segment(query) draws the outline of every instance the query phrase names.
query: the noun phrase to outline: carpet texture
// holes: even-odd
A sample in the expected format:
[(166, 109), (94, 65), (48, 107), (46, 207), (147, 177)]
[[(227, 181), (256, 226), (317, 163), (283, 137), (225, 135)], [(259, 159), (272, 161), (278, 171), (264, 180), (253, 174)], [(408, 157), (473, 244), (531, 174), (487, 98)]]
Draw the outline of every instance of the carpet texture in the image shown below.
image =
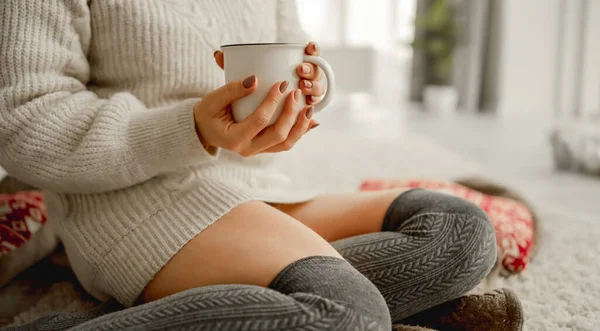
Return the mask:
[(507, 287), (513, 289), (521, 299), (525, 314), (525, 330), (581, 330), (590, 331), (597, 330), (600, 323), (600, 247), (598, 242), (600, 237), (600, 220), (579, 220), (565, 215), (549, 213), (541, 213), (544, 242), (537, 257), (521, 275), (506, 279), (499, 279), (496, 283), (496, 287)]
[[(555, 211), (557, 206), (534, 205), (540, 212), (541, 226), (543, 233), (543, 244), (537, 257), (521, 275), (506, 279), (498, 279), (493, 287), (508, 287), (514, 290), (521, 299), (525, 314), (525, 330), (597, 330), (600, 323), (600, 237), (600, 220), (579, 219)], [(358, 135), (352, 136), (328, 129), (323, 125), (306, 136), (293, 151), (285, 154), (280, 162), (292, 178), (313, 187), (317, 186), (327, 191), (342, 191), (357, 190), (361, 180), (365, 178), (378, 178), (419, 177), (449, 179), (471, 175), (488, 175), (474, 163), (470, 162), (424, 138), (410, 135), (401, 136), (396, 139), (367, 139)], [(52, 310), (82, 311), (91, 303), (83, 300), (71, 283), (63, 282), (53, 285), (38, 302), (26, 311), (15, 316), (12, 322), (19, 324), (43, 315)]]
[[(543, 242), (538, 255), (521, 275), (505, 279), (500, 277), (491, 287), (507, 287), (513, 289), (521, 299), (525, 315), (525, 330), (576, 330), (595, 331), (600, 323), (600, 215), (593, 219), (582, 219), (559, 211), (561, 207), (534, 203), (534, 207), (539, 211), (540, 227)], [(449, 179), (471, 175), (481, 175), (493, 178), (493, 174), (487, 173), (477, 165), (462, 158), (425, 138), (414, 136), (403, 136), (396, 140), (366, 140), (361, 137), (350, 137), (325, 129), (306, 138), (289, 156), (286, 164), (294, 169), (289, 174), (298, 179), (305, 175), (312, 183), (321, 183), (334, 190), (355, 190), (361, 178), (377, 178), (420, 177)], [(318, 164), (315, 168), (305, 166), (314, 162)], [(302, 162), (303, 157), (311, 162)], [(526, 198), (528, 192), (521, 192)]]

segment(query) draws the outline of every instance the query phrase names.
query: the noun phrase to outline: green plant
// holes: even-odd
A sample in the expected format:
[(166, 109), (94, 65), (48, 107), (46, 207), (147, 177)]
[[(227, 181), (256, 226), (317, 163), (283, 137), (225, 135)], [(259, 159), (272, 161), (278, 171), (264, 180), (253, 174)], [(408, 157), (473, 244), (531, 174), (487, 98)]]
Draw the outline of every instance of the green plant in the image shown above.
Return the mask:
[(453, 61), (453, 54), (458, 42), (457, 34), (458, 30), (456, 20), (456, 10), (452, 5), (449, 0), (434, 0), (427, 9), (425, 15), (417, 18), (415, 23), (416, 27), (421, 29), (422, 33), (422, 37), (416, 37), (412, 44), (415, 49), (419, 49), (424, 51), (426, 57), (427, 67), (427, 83), (438, 85), (449, 85), (451, 78), (451, 72)]

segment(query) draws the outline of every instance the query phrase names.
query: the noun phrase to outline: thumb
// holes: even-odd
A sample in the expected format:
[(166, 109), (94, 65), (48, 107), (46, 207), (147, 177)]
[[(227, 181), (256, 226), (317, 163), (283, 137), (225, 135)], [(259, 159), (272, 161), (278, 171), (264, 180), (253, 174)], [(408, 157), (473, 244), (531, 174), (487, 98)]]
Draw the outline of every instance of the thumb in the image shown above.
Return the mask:
[(224, 55), (222, 51), (216, 50), (213, 55), (215, 59), (216, 62), (221, 69), (224, 69)]
[(221, 109), (232, 103), (232, 102), (242, 98), (254, 92), (257, 85), (257, 79), (255, 75), (253, 75), (241, 80), (232, 81), (208, 94), (204, 99), (209, 102), (211, 107)]

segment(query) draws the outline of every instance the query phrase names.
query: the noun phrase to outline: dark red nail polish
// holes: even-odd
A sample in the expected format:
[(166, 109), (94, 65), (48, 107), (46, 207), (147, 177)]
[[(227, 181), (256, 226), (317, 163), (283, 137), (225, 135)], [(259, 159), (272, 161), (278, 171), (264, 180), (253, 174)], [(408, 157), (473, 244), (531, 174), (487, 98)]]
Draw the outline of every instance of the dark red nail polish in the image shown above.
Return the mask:
[(248, 77), (243, 80), (243, 84), (244, 88), (248, 88), (252, 86), (255, 82), (256, 80), (256, 76), (254, 75)]
[(305, 113), (305, 117), (308, 119), (311, 119), (313, 115), (314, 109), (314, 107), (312, 106), (310, 106)]
[(280, 84), (279, 89), (281, 93), (285, 92), (289, 84), (289, 82), (287, 81), (285, 81)]

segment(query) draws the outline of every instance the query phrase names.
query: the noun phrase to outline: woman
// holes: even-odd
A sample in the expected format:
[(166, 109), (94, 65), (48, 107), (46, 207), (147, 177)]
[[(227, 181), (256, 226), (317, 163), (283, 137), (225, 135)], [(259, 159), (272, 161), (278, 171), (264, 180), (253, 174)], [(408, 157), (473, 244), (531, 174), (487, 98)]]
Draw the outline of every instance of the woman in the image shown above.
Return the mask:
[[(51, 222), (63, 242), (73, 268), (85, 289), (101, 301), (113, 298), (128, 307), (140, 302), (146, 304), (79, 324), (79, 329), (156, 329), (193, 327), (214, 330), (254, 329), (389, 330), (391, 323), (466, 293), (486, 276), (497, 258), (492, 224), (479, 208), (460, 199), (421, 190), (321, 195), (297, 190), (271, 165), (266, 155), (287, 150), (317, 124), (310, 105), (295, 113), (301, 96), (314, 104), (323, 93), (318, 68), (306, 63), (298, 65), (299, 85), (277, 82), (257, 110), (243, 122), (234, 123), (227, 105), (252, 93), (261, 82), (253, 76), (221, 86), (223, 54), (216, 50), (221, 44), (247, 42), (304, 41), (293, 1), (153, 0), (3, 0), (2, 23), (0, 90), (2, 95), (0, 163), (14, 177), (45, 190)], [(83, 321), (53, 316), (40, 322), (44, 328), (74, 326)], [(266, 127), (278, 103), (286, 104), (281, 116), (273, 126)], [(316, 43), (307, 43), (306, 53), (318, 55)], [(294, 89), (285, 99), (283, 91)]]

